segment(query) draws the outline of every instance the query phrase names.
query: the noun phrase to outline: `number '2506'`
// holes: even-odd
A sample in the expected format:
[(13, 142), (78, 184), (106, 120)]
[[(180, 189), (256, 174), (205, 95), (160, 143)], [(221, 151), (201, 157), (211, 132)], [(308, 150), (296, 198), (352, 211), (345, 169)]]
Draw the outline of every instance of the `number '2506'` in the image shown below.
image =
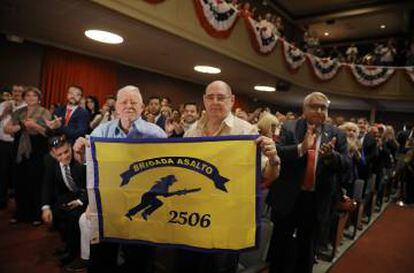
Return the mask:
[(169, 211), (170, 218), (168, 222), (169, 223), (170, 223), (182, 225), (188, 225), (193, 227), (198, 226), (205, 228), (209, 227), (211, 224), (211, 215), (209, 214), (200, 215), (200, 214), (195, 212), (191, 213), (185, 212)]

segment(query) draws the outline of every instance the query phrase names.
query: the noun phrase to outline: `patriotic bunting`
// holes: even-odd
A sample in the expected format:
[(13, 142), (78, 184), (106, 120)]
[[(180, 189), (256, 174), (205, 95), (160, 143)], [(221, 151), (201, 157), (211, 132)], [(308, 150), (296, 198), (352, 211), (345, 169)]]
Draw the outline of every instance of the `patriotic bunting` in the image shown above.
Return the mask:
[(301, 50), (289, 43), (284, 40), (283, 39), (282, 46), (283, 54), (282, 54), (286, 63), (288, 64), (288, 68), (292, 71), (297, 71), (301, 66), (305, 60), (306, 60), (305, 55)]
[[(251, 43), (256, 52), (261, 55), (268, 55), (272, 53), (276, 46), (279, 38), (274, 25), (267, 20), (255, 21), (247, 10), (240, 10), (234, 5), (224, 0), (194, 0), (195, 10), (200, 23), (207, 33), (213, 37), (224, 39), (228, 38), (239, 18), (243, 17), (250, 36)], [(412, 83), (414, 83), (414, 67), (405, 67), (399, 68), (375, 66), (353, 65), (338, 62), (336, 59), (331, 59), (319, 58), (313, 55), (303, 52), (295, 46), (282, 39), (282, 55), (290, 72), (294, 73), (297, 72), (307, 58), (313, 72), (318, 79), (324, 81), (330, 80), (335, 77), (342, 66), (349, 67), (357, 82), (362, 85), (368, 87), (375, 87), (384, 83), (390, 79), (397, 70), (405, 70)], [(165, 0), (144, 0), (150, 3), (160, 3)]]
[(308, 54), (307, 55), (308, 59), (312, 67), (315, 76), (319, 79), (324, 81), (332, 79), (337, 73), (340, 66), (340, 63), (335, 59), (323, 58), (319, 58), (315, 56)]
[(239, 10), (233, 5), (222, 0), (194, 0), (197, 15), (202, 26), (206, 31), (210, 35), (216, 38), (228, 38), (237, 21), (239, 17)]
[(386, 82), (388, 80), (389, 80), (395, 71), (394, 68), (385, 67), (371, 66), (355, 65), (351, 65), (350, 67), (353, 75), (358, 82), (363, 85), (369, 87), (375, 87)]
[(249, 31), (253, 48), (261, 55), (268, 55), (273, 52), (278, 41), (278, 37), (275, 32), (276, 32), (275, 26), (270, 22), (263, 20), (260, 22), (255, 21), (252, 17), (248, 16), (249, 17), (245, 17), (246, 24)]

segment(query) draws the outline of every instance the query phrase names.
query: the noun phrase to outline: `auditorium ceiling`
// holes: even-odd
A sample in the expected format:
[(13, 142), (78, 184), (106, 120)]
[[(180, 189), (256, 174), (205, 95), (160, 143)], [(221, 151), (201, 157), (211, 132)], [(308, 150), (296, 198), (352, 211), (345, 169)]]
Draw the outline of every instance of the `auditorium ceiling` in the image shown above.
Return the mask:
[[(173, 35), (127, 17), (90, 2), (82, 0), (6, 0), (0, 2), (0, 33), (19, 35), (27, 40), (91, 55), (131, 66), (204, 85), (216, 77), (197, 73), (193, 71), (193, 66), (198, 63), (213, 63), (220, 67), (223, 72), (219, 77), (227, 80), (233, 87), (236, 94), (240, 93), (259, 100), (286, 106), (300, 106), (304, 96), (308, 90), (294, 85), (288, 92), (263, 93), (254, 91), (253, 86), (259, 82), (268, 83), (276, 82), (274, 76), (245, 64)], [(350, 109), (369, 110), (374, 106), (382, 110), (395, 110), (396, 104), (400, 111), (413, 111), (414, 103), (408, 102), (399, 102), (375, 101), (335, 95), (331, 95), (332, 107), (339, 109)], [(121, 34), (127, 41), (120, 46), (113, 46), (97, 43), (88, 39), (83, 34), (83, 30), (92, 28), (102, 28)], [(299, 1), (290, 0), (292, 4)]]
[[(310, 33), (318, 36), (323, 42), (339, 42), (344, 41), (369, 39), (403, 35), (409, 31), (410, 15), (414, 6), (414, 1), (410, 0), (315, 0), (311, 1), (297, 0), (263, 0), (268, 2), (275, 9), (291, 20), (295, 24), (300, 27), (309, 29)], [(329, 37), (324, 35), (325, 31), (329, 33)], [(385, 28), (380, 27), (385, 24)]]

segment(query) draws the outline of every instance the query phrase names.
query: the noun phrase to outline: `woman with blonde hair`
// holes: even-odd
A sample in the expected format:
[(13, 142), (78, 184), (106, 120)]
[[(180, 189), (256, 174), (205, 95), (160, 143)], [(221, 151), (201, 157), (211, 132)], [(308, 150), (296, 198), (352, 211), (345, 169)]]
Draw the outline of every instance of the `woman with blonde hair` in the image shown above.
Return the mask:
[(277, 138), (279, 134), (280, 126), (279, 119), (278, 121), (277, 117), (267, 112), (262, 115), (262, 116), (258, 122), (256, 126), (257, 126), (260, 134), (267, 137), (271, 138), (276, 141), (275, 138)]
[[(280, 127), (279, 126), (280, 124), (277, 118), (273, 115), (267, 112), (262, 115), (262, 116), (256, 125), (260, 134), (267, 137), (272, 138), (277, 144), (277, 138), (279, 134)], [(268, 179), (263, 179), (262, 183), (262, 187), (265, 188), (269, 188), (273, 181), (267, 180)]]
[(399, 144), (397, 140), (392, 126), (385, 126), (381, 141), (383, 146), (381, 147), (383, 148), (380, 154), (384, 155), (383, 156), (383, 163), (384, 173), (383, 180), (384, 186), (378, 195), (379, 205), (382, 206), (382, 198), (385, 193), (387, 193), (388, 199), (392, 189), (394, 176), (393, 174), (396, 166), (397, 160), (397, 152), (399, 148)]

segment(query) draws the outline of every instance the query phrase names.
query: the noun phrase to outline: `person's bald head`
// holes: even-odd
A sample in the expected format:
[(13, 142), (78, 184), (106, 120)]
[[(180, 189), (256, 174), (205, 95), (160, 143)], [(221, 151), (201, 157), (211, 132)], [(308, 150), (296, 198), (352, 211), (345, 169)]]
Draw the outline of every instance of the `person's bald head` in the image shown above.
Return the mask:
[(224, 120), (229, 114), (234, 104), (235, 98), (232, 92), (231, 88), (226, 82), (218, 80), (219, 81), (214, 81), (207, 86), (205, 90), (205, 94), (203, 97), (204, 105), (206, 109), (207, 117), (215, 119)]
[(230, 86), (225, 82), (220, 80), (217, 80), (212, 82), (208, 85), (207, 86), (205, 92), (207, 94), (209, 89), (216, 89), (218, 88), (224, 91), (225, 91), (226, 95), (232, 95), (232, 90)]

